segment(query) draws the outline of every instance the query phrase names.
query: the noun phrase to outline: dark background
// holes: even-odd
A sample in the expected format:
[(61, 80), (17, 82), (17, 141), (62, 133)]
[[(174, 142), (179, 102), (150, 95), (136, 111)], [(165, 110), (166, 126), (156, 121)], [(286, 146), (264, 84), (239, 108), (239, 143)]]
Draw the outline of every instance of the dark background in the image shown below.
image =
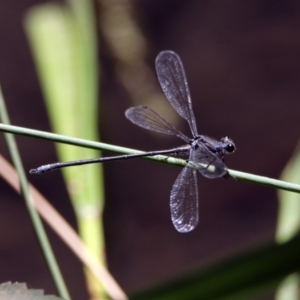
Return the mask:
[[(248, 0), (216, 1), (142, 0), (134, 2), (135, 16), (149, 45), (147, 62), (153, 72), (155, 56), (162, 50), (171, 49), (179, 54), (184, 64), (191, 92), (199, 133), (219, 138), (228, 134), (237, 144), (237, 153), (225, 159), (229, 168), (277, 178), (292, 154), (299, 139), (300, 91), (300, 1), (276, 1)], [(108, 266), (113, 275), (126, 292), (130, 293), (155, 284), (197, 267), (246, 249), (253, 248), (262, 241), (273, 240), (276, 228), (277, 208), (276, 190), (252, 184), (223, 179), (213, 180), (199, 178), (200, 216), (199, 226), (190, 234), (180, 234), (174, 229), (170, 219), (169, 206), (169, 194), (173, 183), (180, 172), (180, 168), (139, 160), (105, 164), (106, 209), (104, 214)], [(0, 6), (0, 82), (9, 112), (12, 124), (42, 130), (51, 131), (42, 95), (28, 43), (22, 25), (25, 12), (33, 5), (44, 1), (22, 0), (1, 0)], [(0, 179), (0, 282), (11, 281), (27, 282), (32, 288), (43, 288), (48, 293), (56, 293), (30, 223), (22, 200), (4, 181)], [(132, 105), (130, 97), (115, 76), (114, 67), (109, 48), (100, 32), (101, 93), (99, 123), (102, 141), (127, 147), (148, 150), (165, 149), (181, 144), (176, 138), (155, 135), (131, 125), (125, 118), (124, 110)], [(81, 265), (55, 235), (49, 230), (50, 237), (73, 299), (87, 299)], [(29, 178), (75, 228), (75, 219), (60, 172), (56, 172), (46, 177)], [(57, 161), (53, 143), (24, 137), (16, 137), (26, 170), (45, 162)], [(9, 158), (4, 140), (1, 135), (0, 152)], [(177, 125), (188, 135), (188, 125), (182, 122)], [(261, 299), (273, 299), (271, 294)]]

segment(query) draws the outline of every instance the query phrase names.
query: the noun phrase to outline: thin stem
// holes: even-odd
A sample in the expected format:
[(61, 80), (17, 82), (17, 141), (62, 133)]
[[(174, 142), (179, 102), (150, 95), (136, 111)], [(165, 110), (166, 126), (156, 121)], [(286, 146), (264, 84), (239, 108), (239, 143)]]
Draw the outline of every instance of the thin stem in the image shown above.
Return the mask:
[(263, 176), (242, 172), (234, 170), (228, 170), (230, 175), (235, 178), (239, 180), (249, 182), (256, 183), (262, 185), (292, 192), (300, 193), (300, 185), (284, 181), (271, 178)]
[[(33, 137), (66, 144), (88, 148), (126, 154), (143, 153), (143, 151), (112, 145), (104, 143), (95, 142), (82, 139), (69, 137), (57, 134), (41, 131), (15, 126), (0, 124), (0, 131), (26, 136)], [(300, 193), (300, 185), (287, 182), (266, 177), (238, 171), (234, 170), (228, 169), (228, 174), (238, 180), (255, 183), (262, 185), (280, 189), (298, 193)], [(144, 157), (147, 159), (170, 164), (180, 166), (184, 166), (187, 164), (184, 160), (172, 157), (167, 157), (162, 155), (158, 155), (153, 157)]]
[[(66, 299), (70, 299), (70, 297), (57, 263), (50, 244), (45, 231), (39, 215), (34, 207), (33, 200), (30, 195), (28, 184), (27, 180), (19, 153), (17, 147), (16, 142), (13, 135), (9, 134), (5, 134), (5, 138), (15, 167), (18, 173), (19, 178), (23, 197), (24, 197), (26, 206), (41, 247), (51, 274), (55, 284), (60, 296)], [(10, 122), (7, 112), (1, 89), (0, 87), (0, 118), (1, 122), (9, 124)]]

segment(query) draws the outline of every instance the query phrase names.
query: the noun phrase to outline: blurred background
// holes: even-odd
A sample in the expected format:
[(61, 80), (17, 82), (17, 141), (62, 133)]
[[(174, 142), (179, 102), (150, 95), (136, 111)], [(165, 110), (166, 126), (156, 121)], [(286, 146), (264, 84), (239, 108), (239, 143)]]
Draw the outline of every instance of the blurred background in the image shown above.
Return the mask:
[[(163, 50), (173, 50), (180, 55), (186, 71), (199, 133), (217, 138), (228, 135), (236, 142), (237, 152), (226, 159), (226, 164), (231, 169), (277, 178), (293, 153), (299, 140), (300, 90), (300, 1), (237, 1), (191, 1), (166, 0), (114, 1), (96, 0), (95, 4), (97, 23), (99, 75), (98, 127), (102, 142), (143, 150), (168, 149), (182, 144), (177, 138), (152, 133), (135, 126), (125, 119), (124, 110), (133, 105), (146, 104), (158, 111), (186, 134), (190, 135), (187, 123), (178, 116), (160, 93), (154, 65), (157, 54)], [(276, 190), (248, 183), (222, 179), (209, 180), (199, 176), (200, 219), (198, 227), (189, 234), (180, 234), (174, 228), (170, 219), (169, 204), (170, 191), (180, 169), (176, 167), (138, 159), (129, 161), (115, 162), (104, 165), (105, 200), (104, 228), (107, 265), (112, 274), (126, 293), (134, 293), (236, 253), (253, 248), (262, 242), (274, 240), (277, 222), (278, 204)], [(0, 5), (0, 81), (12, 124), (40, 130), (52, 131), (40, 83), (24, 26), (24, 17), (34, 5), (47, 2), (38, 0), (1, 0)], [(0, 251), (1, 261), (0, 282), (11, 281), (27, 282), (31, 287), (44, 289), (48, 293), (56, 293), (42, 256), (22, 200), (4, 181), (0, 179)], [(29, 178), (73, 227), (77, 227), (73, 209), (60, 171)], [(73, 299), (88, 299), (81, 265), (64, 244), (49, 230), (50, 239)], [(26, 170), (59, 160), (52, 142), (17, 136), (17, 141)], [(9, 159), (7, 147), (1, 134), (0, 152)], [(273, 290), (258, 299), (273, 299)], [(84, 133), (77, 137), (87, 138)]]

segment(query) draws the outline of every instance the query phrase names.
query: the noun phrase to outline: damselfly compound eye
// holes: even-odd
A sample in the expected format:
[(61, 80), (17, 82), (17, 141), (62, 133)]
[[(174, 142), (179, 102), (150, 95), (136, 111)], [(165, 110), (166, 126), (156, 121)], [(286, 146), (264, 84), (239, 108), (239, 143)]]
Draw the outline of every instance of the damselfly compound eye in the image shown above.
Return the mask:
[(228, 144), (226, 148), (227, 153), (233, 153), (236, 149), (235, 145), (233, 144)]

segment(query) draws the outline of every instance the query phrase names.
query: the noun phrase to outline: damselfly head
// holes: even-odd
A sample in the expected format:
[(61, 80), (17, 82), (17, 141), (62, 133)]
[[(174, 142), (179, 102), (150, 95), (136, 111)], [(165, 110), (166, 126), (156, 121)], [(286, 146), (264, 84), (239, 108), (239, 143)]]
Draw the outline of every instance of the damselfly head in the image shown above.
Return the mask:
[(230, 154), (235, 152), (236, 151), (236, 147), (233, 141), (227, 136), (222, 138), (221, 137), (221, 142), (223, 145), (223, 149), (225, 150), (226, 154)]

